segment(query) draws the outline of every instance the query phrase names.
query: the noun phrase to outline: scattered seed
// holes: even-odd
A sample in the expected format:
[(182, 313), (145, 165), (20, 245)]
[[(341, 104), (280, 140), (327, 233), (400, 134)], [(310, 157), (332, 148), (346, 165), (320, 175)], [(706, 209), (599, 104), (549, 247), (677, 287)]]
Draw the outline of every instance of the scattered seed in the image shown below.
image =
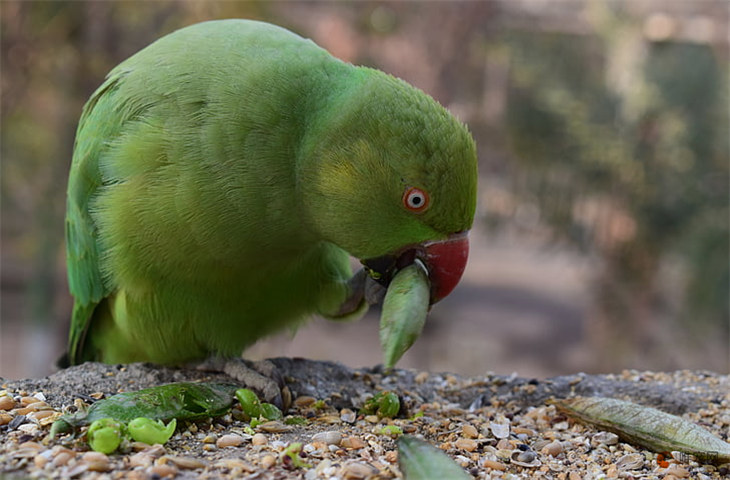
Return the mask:
[(344, 466), (341, 472), (341, 476), (346, 480), (359, 480), (371, 477), (378, 473), (378, 469), (370, 465), (359, 462), (351, 462)]
[(311, 406), (313, 404), (317, 401), (315, 397), (309, 396), (298, 396), (293, 402), (294, 407), (300, 408), (307, 407)]
[(243, 443), (244, 439), (242, 436), (235, 434), (227, 434), (222, 436), (216, 441), (216, 445), (218, 448), (233, 447), (238, 447)]
[(327, 431), (323, 432), (316, 433), (312, 438), (312, 442), (319, 442), (323, 443), (327, 445), (340, 445), (342, 438), (342, 434), (337, 431)]
[(13, 398), (7, 395), (2, 395), (4, 396), (0, 396), (0, 410), (8, 411), (13, 409), (16, 407), (16, 403)]
[(155, 476), (163, 478), (173, 478), (178, 475), (179, 470), (174, 465), (166, 464), (159, 465), (155, 465), (147, 469), (147, 472), (154, 477)]
[(129, 457), (128, 461), (131, 467), (146, 467), (151, 466), (154, 460), (152, 456), (147, 453), (139, 452)]
[(456, 448), (470, 452), (475, 451), (478, 445), (476, 441), (472, 439), (464, 438), (460, 438), (455, 441), (454, 446), (455, 444)]
[(84, 453), (81, 460), (87, 465), (87, 471), (103, 472), (108, 471), (110, 467), (109, 457), (105, 454), (98, 452), (93, 451)]
[(465, 424), (462, 428), (462, 434), (467, 438), (473, 439), (478, 437), (478, 431), (474, 426), (469, 424)]
[(160, 460), (166, 459), (168, 462), (173, 464), (177, 467), (183, 469), (198, 469), (205, 468), (208, 464), (198, 459), (192, 457), (180, 456), (163, 456)]
[(252, 445), (258, 446), (262, 445), (266, 445), (268, 442), (267, 436), (261, 433), (257, 433), (252, 436)]
[(67, 465), (69, 461), (73, 458), (73, 455), (67, 452), (60, 452), (59, 454), (55, 455), (51, 463), (54, 468), (56, 468)]
[(261, 466), (265, 469), (267, 469), (271, 467), (276, 464), (276, 460), (277, 461), (275, 456), (270, 454), (266, 454), (268, 455), (264, 455), (261, 459)]

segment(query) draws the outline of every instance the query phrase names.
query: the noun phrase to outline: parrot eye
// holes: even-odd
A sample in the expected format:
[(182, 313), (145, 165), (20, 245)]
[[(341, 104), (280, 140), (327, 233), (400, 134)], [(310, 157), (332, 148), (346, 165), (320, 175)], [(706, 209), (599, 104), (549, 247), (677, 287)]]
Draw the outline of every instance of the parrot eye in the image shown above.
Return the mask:
[(404, 193), (403, 198), (403, 204), (408, 210), (419, 213), (425, 210), (428, 206), (429, 202), (429, 198), (426, 192), (416, 187), (408, 187)]

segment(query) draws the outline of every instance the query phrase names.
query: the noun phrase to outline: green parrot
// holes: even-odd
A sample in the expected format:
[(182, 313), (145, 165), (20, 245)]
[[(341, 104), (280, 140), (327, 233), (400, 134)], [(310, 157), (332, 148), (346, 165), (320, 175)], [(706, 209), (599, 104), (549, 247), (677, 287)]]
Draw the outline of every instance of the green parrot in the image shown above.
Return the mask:
[[(373, 278), (386, 287), (395, 270), (419, 259), (428, 271), (432, 304), (446, 296), (458, 282), (465, 267), (476, 200), (477, 167), (475, 145), (467, 129), (429, 96), (400, 80), (374, 69), (355, 66), (336, 59), (312, 42), (273, 24), (234, 19), (199, 23), (163, 37), (115, 67), (85, 105), (77, 131), (67, 193), (66, 240), (69, 287), (74, 299), (67, 358), (71, 365), (93, 360), (116, 364), (139, 361), (176, 365), (212, 357), (233, 358), (259, 339), (317, 314), (334, 320), (359, 318), (372, 302), (365, 291)], [(349, 256), (362, 260), (365, 267), (353, 276)]]

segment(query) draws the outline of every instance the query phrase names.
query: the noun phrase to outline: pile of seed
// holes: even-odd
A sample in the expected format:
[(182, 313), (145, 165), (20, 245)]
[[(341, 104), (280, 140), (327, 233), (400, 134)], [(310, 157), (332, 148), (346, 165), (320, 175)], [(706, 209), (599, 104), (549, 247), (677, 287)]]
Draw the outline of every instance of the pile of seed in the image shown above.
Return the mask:
[[(574, 422), (543, 402), (532, 406), (520, 405), (512, 398), (494, 395), (468, 405), (450, 401), (459, 392), (475, 388), (486, 391), (499, 389), (503, 382), (421, 373), (415, 375), (415, 386), (428, 384), (440, 391), (428, 401), (421, 401), (423, 396), (380, 379), (375, 391), (384, 383), (400, 397), (404, 407), (395, 419), (357, 413), (368, 394), (343, 408), (336, 392), (322, 398), (300, 394), (283, 420), (262, 423), (252, 431), (237, 407), (223, 417), (195, 423), (183, 423), (165, 446), (123, 442), (120, 453), (108, 455), (90, 451), (82, 435), (74, 439), (69, 435), (48, 439), (50, 424), (64, 413), (75, 410), (104, 395), (99, 392), (80, 396), (70, 405), (50, 405), (43, 391), (24, 391), (7, 384), (0, 386), (0, 474), (27, 478), (136, 479), (181, 478), (241, 478), (360, 479), (401, 477), (395, 440), (401, 434), (420, 436), (444, 451), (475, 478), (613, 479), (727, 479), (729, 466), (703, 465), (685, 458), (683, 462), (621, 442), (616, 435)], [(708, 392), (704, 408), (683, 415), (727, 441), (730, 425), (730, 389), (719, 395), (715, 390)], [(669, 374), (626, 372), (616, 378), (675, 384), (690, 389), (692, 372)], [(722, 387), (730, 383), (727, 376), (708, 375)], [(521, 382), (516, 388), (530, 390), (537, 388), (535, 382)]]

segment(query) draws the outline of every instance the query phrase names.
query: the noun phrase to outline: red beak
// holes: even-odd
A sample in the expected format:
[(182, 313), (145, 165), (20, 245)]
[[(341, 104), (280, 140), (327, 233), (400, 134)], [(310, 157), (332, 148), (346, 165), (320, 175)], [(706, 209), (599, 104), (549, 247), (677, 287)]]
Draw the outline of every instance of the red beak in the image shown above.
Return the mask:
[(431, 304), (435, 303), (449, 295), (459, 282), (464, 272), (468, 257), (469, 245), (467, 231), (450, 235), (447, 239), (424, 244), (425, 256), (424, 260), (429, 271), (429, 279), (431, 283)]

